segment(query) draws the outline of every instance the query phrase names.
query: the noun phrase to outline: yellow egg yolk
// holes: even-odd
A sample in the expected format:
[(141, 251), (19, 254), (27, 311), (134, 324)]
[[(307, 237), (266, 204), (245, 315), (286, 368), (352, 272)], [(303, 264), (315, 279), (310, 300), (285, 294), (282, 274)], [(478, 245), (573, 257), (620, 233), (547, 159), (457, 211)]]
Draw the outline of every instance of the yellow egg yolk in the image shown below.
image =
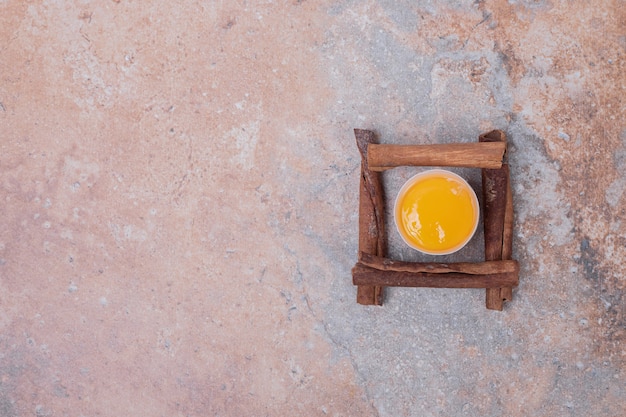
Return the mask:
[(465, 243), (469, 236), (473, 234), (478, 212), (472, 190), (468, 189), (466, 184), (444, 174), (438, 173), (421, 178), (404, 192), (399, 198), (395, 214), (400, 232), (407, 241), (411, 242), (420, 250), (431, 254), (443, 253), (454, 250)]

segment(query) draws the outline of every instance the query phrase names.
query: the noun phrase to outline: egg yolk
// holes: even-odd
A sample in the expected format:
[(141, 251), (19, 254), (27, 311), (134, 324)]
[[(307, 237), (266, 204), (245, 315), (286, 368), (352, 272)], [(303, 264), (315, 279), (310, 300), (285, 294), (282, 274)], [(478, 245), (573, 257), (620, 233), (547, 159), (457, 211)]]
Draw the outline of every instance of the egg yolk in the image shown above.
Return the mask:
[(477, 220), (477, 209), (471, 190), (463, 183), (454, 178), (448, 177), (441, 174), (434, 174), (420, 179), (405, 191), (396, 207), (395, 217), (398, 221), (399, 229), (404, 238), (422, 251), (434, 254), (451, 251), (465, 243), (469, 236), (473, 234)]

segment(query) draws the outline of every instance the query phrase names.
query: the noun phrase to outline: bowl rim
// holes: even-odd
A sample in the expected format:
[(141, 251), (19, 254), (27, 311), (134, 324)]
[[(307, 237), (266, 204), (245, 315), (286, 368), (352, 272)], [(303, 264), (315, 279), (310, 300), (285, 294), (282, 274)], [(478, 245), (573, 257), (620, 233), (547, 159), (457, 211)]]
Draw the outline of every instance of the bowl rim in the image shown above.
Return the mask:
[[(467, 245), (475, 235), (480, 219), (480, 205), (475, 191), (465, 179), (454, 172), (444, 169), (436, 168), (419, 172), (408, 179), (399, 190), (395, 198), (393, 212), (394, 222), (397, 232), (405, 243), (411, 248), (421, 253), (428, 255), (449, 255), (457, 252)], [(397, 213), (400, 196), (404, 195), (406, 190), (415, 184), (422, 178), (428, 176), (439, 173), (447, 177), (452, 177), (464, 185), (470, 192), (471, 198), (476, 210), (472, 233), (468, 234), (467, 238), (456, 246), (445, 251), (432, 252), (418, 247), (406, 239), (399, 226)]]

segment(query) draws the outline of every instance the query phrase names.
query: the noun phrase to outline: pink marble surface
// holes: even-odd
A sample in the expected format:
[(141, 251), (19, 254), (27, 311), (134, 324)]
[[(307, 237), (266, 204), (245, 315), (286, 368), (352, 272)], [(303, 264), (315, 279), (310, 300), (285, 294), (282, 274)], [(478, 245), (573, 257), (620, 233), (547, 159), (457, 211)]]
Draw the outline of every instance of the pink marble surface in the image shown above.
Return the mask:
[[(624, 289), (626, 249), (626, 126), (624, 122), (626, 15), (622, 1), (306, 1), (3, 1), (0, 9), (0, 416), (591, 416), (626, 416)], [(360, 162), (351, 129), (374, 129), (385, 143), (474, 142), (480, 133), (495, 128), (507, 131), (516, 211), (514, 255), (521, 263), (520, 285), (503, 312), (486, 311), (481, 290), (388, 289), (384, 307), (357, 306), (349, 272), (357, 255), (357, 200)], [(392, 231), (389, 236), (394, 257), (415, 258)], [(414, 171), (401, 168), (385, 178), (391, 189)]]

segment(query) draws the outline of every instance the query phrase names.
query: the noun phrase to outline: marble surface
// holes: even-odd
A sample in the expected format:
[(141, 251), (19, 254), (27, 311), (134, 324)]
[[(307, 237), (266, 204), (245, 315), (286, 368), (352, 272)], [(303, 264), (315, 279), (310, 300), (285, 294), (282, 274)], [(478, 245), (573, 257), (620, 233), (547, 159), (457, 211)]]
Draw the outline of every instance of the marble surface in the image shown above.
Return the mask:
[[(0, 7), (0, 416), (37, 416), (621, 416), (626, 415), (626, 324), (624, 316), (626, 262), (626, 126), (624, 122), (626, 14), (623, 0), (365, 1), (103, 1), (3, 0)], [(357, 306), (349, 272), (357, 257), (357, 204), (360, 161), (351, 129), (373, 129), (386, 144), (473, 142), (481, 132), (497, 128), (507, 132), (516, 212), (514, 256), (521, 263), (520, 284), (503, 312), (486, 311), (484, 290), (389, 289), (382, 307)], [(392, 256), (415, 259), (391, 229)], [(414, 172), (404, 167), (384, 176), (392, 189)]]

